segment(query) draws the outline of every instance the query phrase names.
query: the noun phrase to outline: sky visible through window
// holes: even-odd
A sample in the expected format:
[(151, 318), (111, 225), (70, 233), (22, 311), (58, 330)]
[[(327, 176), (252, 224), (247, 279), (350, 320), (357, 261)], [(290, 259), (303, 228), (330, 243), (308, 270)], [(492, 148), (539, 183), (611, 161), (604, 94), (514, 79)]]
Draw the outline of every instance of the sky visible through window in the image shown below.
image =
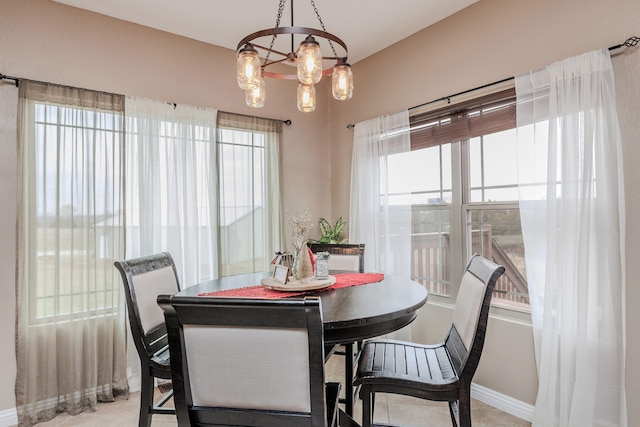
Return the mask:
[(220, 176), (220, 193), (221, 215), (220, 221), (222, 226), (227, 226), (236, 222), (256, 209), (262, 207), (264, 203), (264, 159), (265, 137), (262, 133), (236, 130), (222, 129), (220, 133), (219, 154)]
[[(520, 190), (526, 199), (544, 199), (546, 187), (538, 184), (545, 181), (544, 170), (535, 170), (533, 166), (536, 158), (547, 159), (546, 131), (534, 136), (533, 125), (499, 132), (474, 138), (469, 141), (469, 172), (470, 202), (497, 202), (518, 201)], [(396, 205), (409, 204), (446, 204), (451, 202), (452, 179), (451, 174), (451, 144), (442, 145), (391, 155), (387, 158), (388, 182), (388, 193), (390, 197), (390, 204)], [(518, 174), (525, 186), (518, 190)], [(540, 141), (543, 136), (544, 142)]]

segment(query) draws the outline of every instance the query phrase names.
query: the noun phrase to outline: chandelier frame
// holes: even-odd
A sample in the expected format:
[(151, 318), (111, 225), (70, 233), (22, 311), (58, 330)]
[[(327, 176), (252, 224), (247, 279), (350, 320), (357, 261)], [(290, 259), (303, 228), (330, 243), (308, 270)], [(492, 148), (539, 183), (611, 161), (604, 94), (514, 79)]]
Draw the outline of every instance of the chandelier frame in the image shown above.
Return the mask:
[[(262, 66), (263, 76), (272, 78), (290, 80), (298, 80), (297, 73), (281, 73), (269, 71), (265, 68), (278, 63), (287, 62), (295, 63), (296, 59), (296, 55), (293, 44), (293, 35), (314, 36), (319, 37), (336, 43), (343, 48), (345, 52), (344, 56), (337, 55), (328, 57), (323, 56), (322, 60), (335, 60), (337, 64), (325, 69), (323, 67), (322, 76), (325, 77), (331, 75), (336, 66), (346, 62), (348, 57), (348, 50), (346, 44), (338, 37), (328, 32), (321, 30), (312, 28), (295, 26), (287, 26), (285, 27), (276, 27), (262, 30), (252, 33), (241, 40), (237, 45), (236, 52), (240, 51), (244, 46), (249, 45), (258, 51), (258, 49), (278, 55), (282, 57), (281, 59), (269, 61), (266, 57)], [(282, 34), (290, 34), (292, 37), (292, 45), (291, 52), (286, 53), (252, 42), (257, 39), (270, 36), (274, 38)]]

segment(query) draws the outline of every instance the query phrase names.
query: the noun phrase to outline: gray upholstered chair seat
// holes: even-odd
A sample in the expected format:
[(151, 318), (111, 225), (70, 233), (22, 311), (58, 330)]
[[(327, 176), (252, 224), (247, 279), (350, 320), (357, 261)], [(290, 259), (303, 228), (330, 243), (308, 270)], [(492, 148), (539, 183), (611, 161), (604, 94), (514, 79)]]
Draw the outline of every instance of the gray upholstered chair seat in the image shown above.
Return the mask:
[(328, 252), (330, 255), (328, 265), (330, 273), (341, 272), (364, 272), (364, 254), (365, 244), (336, 244), (312, 243), (308, 246), (314, 254), (321, 252)]

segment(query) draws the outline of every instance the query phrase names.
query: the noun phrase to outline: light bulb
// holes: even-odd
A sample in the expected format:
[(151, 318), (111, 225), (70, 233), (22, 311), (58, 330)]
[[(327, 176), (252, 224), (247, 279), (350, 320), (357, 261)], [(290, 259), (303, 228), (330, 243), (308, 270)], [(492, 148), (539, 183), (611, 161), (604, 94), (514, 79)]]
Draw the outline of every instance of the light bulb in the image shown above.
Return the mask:
[(308, 85), (303, 83), (299, 83), (297, 90), (297, 104), (299, 111), (304, 112), (313, 112), (316, 107), (316, 93), (314, 85)]
[(335, 100), (346, 100), (351, 99), (353, 92), (353, 77), (350, 65), (343, 61), (335, 66), (332, 77), (332, 93)]
[(247, 44), (238, 52), (237, 59), (237, 83), (241, 89), (250, 90), (256, 89), (259, 86), (261, 77), (261, 65), (258, 53), (251, 45)]
[(266, 86), (265, 81), (261, 77), (259, 86), (255, 90), (247, 89), (245, 92), (245, 99), (246, 103), (249, 107), (256, 108), (261, 108), (264, 106), (266, 97)]
[(300, 82), (306, 84), (316, 84), (322, 79), (322, 55), (319, 44), (312, 36), (308, 36), (300, 45), (297, 54), (296, 62), (297, 68), (297, 75)]

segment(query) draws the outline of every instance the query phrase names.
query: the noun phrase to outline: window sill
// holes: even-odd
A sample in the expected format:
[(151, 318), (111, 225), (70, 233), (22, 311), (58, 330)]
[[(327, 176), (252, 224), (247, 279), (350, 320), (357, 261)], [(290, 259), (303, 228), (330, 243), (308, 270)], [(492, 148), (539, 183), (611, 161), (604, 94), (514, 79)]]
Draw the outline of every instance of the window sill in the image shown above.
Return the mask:
[[(528, 326), (532, 326), (530, 309), (528, 305), (494, 302), (490, 308), (490, 317), (501, 320), (513, 322)], [(435, 305), (453, 310), (455, 307), (455, 300), (451, 298), (438, 295), (429, 294), (427, 305), (428, 304)]]

